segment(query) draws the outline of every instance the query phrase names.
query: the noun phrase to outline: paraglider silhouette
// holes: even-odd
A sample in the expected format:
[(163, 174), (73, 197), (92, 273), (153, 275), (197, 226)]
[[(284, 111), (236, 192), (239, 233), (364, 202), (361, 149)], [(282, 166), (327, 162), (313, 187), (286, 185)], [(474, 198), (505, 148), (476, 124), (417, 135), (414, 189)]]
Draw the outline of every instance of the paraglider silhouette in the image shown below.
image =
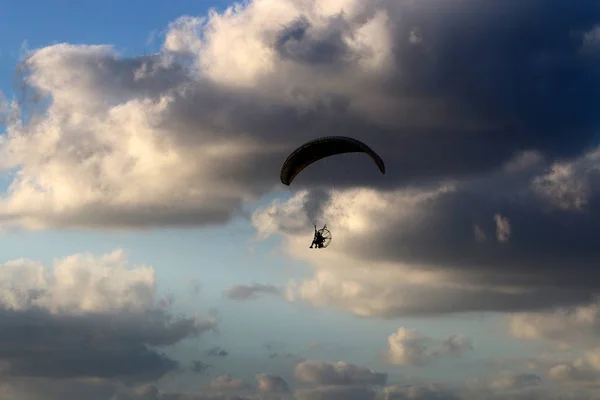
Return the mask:
[[(356, 139), (344, 136), (328, 136), (318, 138), (305, 143), (293, 151), (286, 159), (281, 168), (280, 177), (281, 183), (289, 187), (300, 172), (312, 164), (322, 159), (336, 155), (348, 153), (363, 153), (369, 156), (376, 165), (381, 173), (385, 175), (385, 164), (381, 157), (366, 144)], [(318, 231), (315, 224), (315, 231), (313, 241), (310, 248), (326, 248), (331, 241), (332, 236), (326, 225)]]

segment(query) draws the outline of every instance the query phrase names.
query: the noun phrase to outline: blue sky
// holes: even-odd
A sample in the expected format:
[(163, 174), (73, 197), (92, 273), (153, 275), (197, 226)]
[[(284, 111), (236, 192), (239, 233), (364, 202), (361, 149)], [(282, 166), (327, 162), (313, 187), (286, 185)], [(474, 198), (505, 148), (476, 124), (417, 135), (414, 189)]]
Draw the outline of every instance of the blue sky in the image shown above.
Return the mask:
[[(595, 393), (580, 382), (600, 383), (600, 368), (593, 357), (599, 347), (597, 289), (590, 265), (599, 260), (595, 243), (597, 149), (589, 146), (600, 121), (588, 105), (598, 95), (595, 50), (600, 11), (589, 1), (566, 11), (554, 1), (541, 16), (538, 1), (525, 8), (519, 2), (453, 1), (449, 15), (430, 5), (368, 1), (253, 0), (225, 13), (230, 1), (57, 1), (7, 1), (0, 14), (0, 89), (9, 100), (17, 96), (13, 78), (17, 64), (28, 56), (32, 89), (45, 89), (51, 101), (35, 122), (3, 127), (13, 135), (0, 144), (1, 167), (16, 168), (20, 175), (4, 173), (0, 206), (0, 302), (6, 325), (27, 332), (19, 313), (63, 330), (65, 337), (37, 338), (53, 351), (35, 354), (36, 344), (8, 335), (3, 341), (24, 351), (0, 355), (10, 368), (5, 390), (20, 399), (26, 386), (31, 398), (103, 398), (104, 392), (84, 379), (94, 377), (115, 398), (146, 400), (160, 398), (134, 388), (150, 385), (174, 396), (232, 395), (332, 399), (343, 389), (343, 398), (374, 399), (393, 392), (400, 398), (499, 399), (583, 390), (581, 400)], [(328, 165), (334, 192), (318, 211), (335, 236), (330, 249), (308, 250), (312, 233), (304, 196), (295, 188), (279, 190), (279, 166), (294, 147), (334, 130), (372, 144), (387, 162), (388, 174), (374, 178), (367, 163), (345, 158)], [(250, 386), (220, 387), (218, 377), (224, 374), (250, 382)], [(185, 369), (197, 360), (212, 366), (202, 376)], [(517, 15), (514, 31), (532, 35), (522, 39), (503, 28)], [(553, 37), (544, 37), (541, 26), (558, 22)], [(404, 386), (417, 382), (426, 389), (417, 396)], [(216, 345), (229, 353), (223, 357), (206, 356)], [(50, 372), (60, 364), (66, 369), (62, 381)], [(272, 386), (277, 377), (286, 381), (289, 392)], [(195, 18), (207, 18), (212, 7), (219, 13), (205, 25)], [(376, 372), (388, 374), (385, 383), (373, 381)], [(273, 359), (264, 345), (278, 342)], [(577, 309), (571, 316), (557, 311), (561, 306)], [(565, 79), (564, 69), (576, 73), (580, 80)], [(82, 354), (77, 360), (64, 361), (63, 354)], [(111, 45), (115, 52), (85, 45)], [(30, 357), (52, 367), (34, 367)], [(568, 115), (580, 103), (577, 120)], [(126, 253), (102, 259), (119, 248)], [(304, 175), (310, 184), (315, 170)], [(173, 304), (160, 303), (171, 295)]]

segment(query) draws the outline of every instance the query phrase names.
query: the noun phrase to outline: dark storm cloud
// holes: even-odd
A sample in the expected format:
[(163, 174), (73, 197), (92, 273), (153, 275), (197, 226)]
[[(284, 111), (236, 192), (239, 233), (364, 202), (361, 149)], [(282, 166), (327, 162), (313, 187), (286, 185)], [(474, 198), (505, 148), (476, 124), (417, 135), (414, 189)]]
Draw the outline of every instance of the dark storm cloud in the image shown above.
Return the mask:
[(178, 371), (181, 367), (178, 362), (163, 354), (154, 348), (175, 344), (187, 338), (196, 336), (212, 328), (212, 323), (198, 324), (192, 319), (181, 318), (176, 320), (161, 311), (135, 315), (126, 313), (121, 315), (89, 314), (79, 316), (63, 315), (54, 315), (42, 310), (18, 311), (1, 310), (0, 315), (4, 325), (0, 332), (0, 358), (6, 367), (2, 372), (3, 376), (14, 377), (62, 378), (109, 378), (138, 381), (154, 380), (170, 372)]
[[(352, 260), (368, 263), (374, 274), (356, 279), (356, 271), (350, 270), (338, 277), (335, 268), (331, 269), (332, 279), (318, 275), (306, 285), (320, 284), (318, 290), (313, 286), (297, 297), (313, 302), (341, 307), (362, 315), (392, 318), (409, 315), (429, 315), (475, 311), (517, 311), (536, 310), (589, 303), (599, 291), (597, 265), (600, 260), (596, 242), (600, 234), (600, 219), (597, 211), (600, 201), (598, 162), (599, 151), (595, 151), (561, 165), (550, 165), (534, 154), (522, 155), (495, 172), (482, 177), (455, 182), (450, 189), (436, 192), (399, 192), (390, 196), (373, 194), (373, 211), (363, 211), (370, 206), (352, 202), (352, 194), (338, 198), (335, 210), (344, 208), (343, 215), (367, 221), (372, 229), (364, 230), (358, 227), (344, 233), (344, 242), (338, 242), (335, 251)], [(354, 296), (338, 297), (337, 286), (346, 279), (351, 279), (363, 289)], [(406, 280), (385, 278), (385, 270), (395, 266), (408, 275)], [(410, 274), (417, 276), (422, 272), (436, 273), (423, 284), (411, 284)], [(335, 233), (337, 218), (335, 212), (330, 210), (328, 224)], [(299, 234), (282, 226), (280, 231), (290, 235)]]
[[(304, 171), (301, 181), (313, 181), (318, 178), (329, 185), (368, 184), (387, 186), (429, 178), (479, 173), (491, 170), (520, 150), (536, 149), (552, 157), (572, 156), (595, 143), (595, 130), (600, 120), (594, 107), (600, 98), (600, 59), (582, 53), (586, 33), (600, 22), (600, 4), (587, 0), (568, 5), (557, 0), (524, 2), (511, 0), (500, 3), (480, 0), (432, 1), (425, 2), (379, 2), (368, 10), (384, 9), (389, 12), (394, 38), (395, 72), (390, 79), (368, 89), (375, 92), (382, 90), (391, 100), (402, 102), (392, 107), (392, 121), (375, 121), (356, 113), (351, 106), (357, 100), (344, 92), (317, 93), (311, 108), (300, 113), (295, 106), (279, 102), (253, 92), (205, 86), (186, 92), (181, 102), (174, 104), (169, 124), (210, 127), (214, 132), (229, 135), (245, 132), (270, 144), (284, 144), (285, 148), (247, 162), (247, 169), (235, 171), (250, 179), (277, 183), (278, 169), (288, 153), (306, 140), (334, 133), (355, 137), (371, 145), (386, 161), (388, 168), (385, 178), (380, 177), (362, 157), (344, 156), (329, 162), (326, 175), (319, 168)], [(363, 20), (345, 20), (343, 14), (330, 20), (327, 28), (314, 28), (304, 16), (279, 31), (274, 46), (281, 56), (314, 66), (315, 77), (320, 76), (318, 65), (341, 59), (347, 52), (340, 38)], [(453, 118), (446, 124), (439, 120), (444, 117), (428, 109), (430, 103), (440, 104)], [(302, 93), (302, 83), (289, 76), (288, 89)], [(422, 39), (420, 43), (411, 43), (411, 33), (417, 31)], [(430, 121), (424, 124), (416, 121), (416, 117)]]
[[(343, 244), (348, 249), (355, 249), (356, 255), (369, 259), (392, 260), (453, 270), (465, 275), (464, 279), (473, 282), (531, 288), (543, 287), (556, 290), (557, 299), (574, 290), (579, 291), (581, 296), (588, 296), (600, 287), (595, 283), (599, 277), (595, 267), (600, 261), (597, 242), (600, 232), (600, 217), (596, 211), (600, 201), (597, 191), (590, 193), (589, 203), (585, 210), (577, 211), (555, 209), (527, 186), (528, 180), (504, 181), (497, 179), (487, 179), (483, 181), (460, 185), (457, 190), (448, 192), (422, 206), (413, 229), (403, 229), (396, 224), (384, 225), (375, 240), (366, 242), (359, 239)], [(501, 215), (510, 225), (510, 237), (505, 243), (496, 238), (498, 227), (494, 215)], [(473, 228), (475, 224), (485, 235), (485, 240), (476, 240)]]
[[(589, 302), (600, 289), (597, 266), (600, 261), (597, 240), (600, 235), (600, 217), (597, 211), (600, 201), (597, 172), (592, 167), (590, 172), (576, 166), (574, 179), (586, 179), (590, 188), (585, 195), (586, 204), (579, 209), (564, 209), (554, 205), (536, 191), (532, 183), (537, 175), (547, 170), (539, 164), (528, 169), (513, 173), (503, 172), (480, 179), (458, 183), (455, 190), (450, 190), (420, 204), (409, 212), (409, 217), (396, 219), (393, 206), (388, 207), (385, 221), (382, 216), (371, 219), (371, 224), (378, 227), (376, 231), (348, 236), (340, 246), (345, 255), (371, 263), (375, 261), (394, 262), (415, 266), (422, 270), (428, 269), (451, 272), (455, 281), (476, 286), (468, 287), (448, 287), (441, 291), (429, 290), (425, 297), (420, 287), (397, 287), (399, 299), (418, 298), (414, 303), (403, 300), (395, 306), (392, 291), (386, 303), (390, 307), (380, 309), (378, 313), (390, 317), (408, 314), (421, 314), (484, 310), (513, 311), (547, 308), (553, 306), (569, 306)], [(503, 221), (504, 237), (498, 237), (499, 221)], [(397, 207), (404, 207), (400, 201)], [(513, 290), (504, 291), (508, 286)]]
[[(586, 35), (600, 20), (600, 4), (586, 0), (572, 4), (554, 0), (524, 2), (513, 0), (498, 2), (476, 0), (444, 1), (433, 0), (425, 2), (383, 2), (390, 14), (394, 33), (394, 48), (397, 73), (384, 86), (393, 98), (409, 100), (420, 98), (443, 103), (463, 118), (459, 126), (449, 123), (447, 127), (410, 126), (415, 114), (397, 107), (394, 119), (404, 127), (394, 129), (371, 122), (351, 113), (348, 108), (318, 110), (305, 116), (316, 128), (323, 119), (328, 121), (330, 130), (363, 139), (374, 146), (388, 162), (389, 170), (386, 180), (402, 181), (416, 177), (440, 176), (489, 170), (519, 150), (537, 149), (552, 157), (572, 156), (593, 144), (599, 120), (595, 106), (600, 98), (600, 70), (597, 58), (591, 58), (581, 52)], [(309, 33), (315, 31), (305, 19), (299, 19), (281, 31), (277, 47), (283, 57), (289, 57), (291, 42), (299, 54), (306, 55), (302, 60), (317, 65), (322, 62), (321, 58), (307, 55), (324, 53), (333, 58), (341, 57), (338, 35), (314, 40)], [(339, 182), (345, 165), (341, 163), (327, 172), (333, 182)], [(420, 43), (411, 42), (411, 33), (416, 31), (421, 39)], [(344, 15), (331, 20), (331, 27), (340, 25)], [(478, 120), (482, 127), (474, 129), (470, 126)], [(437, 119), (441, 116), (432, 113), (430, 119)], [(362, 180), (360, 176), (351, 175), (358, 181)], [(337, 49), (325, 53), (324, 48)], [(321, 132), (312, 130), (314, 137)]]

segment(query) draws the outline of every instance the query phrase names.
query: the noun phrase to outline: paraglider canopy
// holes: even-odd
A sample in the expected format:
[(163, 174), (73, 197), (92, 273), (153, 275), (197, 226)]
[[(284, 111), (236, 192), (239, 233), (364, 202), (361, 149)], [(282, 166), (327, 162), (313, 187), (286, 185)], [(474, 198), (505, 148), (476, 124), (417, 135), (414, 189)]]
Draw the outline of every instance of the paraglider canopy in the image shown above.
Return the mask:
[(369, 146), (358, 140), (349, 137), (341, 136), (330, 136), (314, 139), (304, 144), (292, 152), (285, 161), (282, 167), (280, 177), (281, 181), (284, 185), (289, 186), (296, 176), (304, 169), (313, 163), (324, 158), (335, 155), (347, 153), (355, 153), (359, 152), (367, 154), (375, 163), (382, 174), (385, 174), (385, 165), (381, 157), (372, 150)]

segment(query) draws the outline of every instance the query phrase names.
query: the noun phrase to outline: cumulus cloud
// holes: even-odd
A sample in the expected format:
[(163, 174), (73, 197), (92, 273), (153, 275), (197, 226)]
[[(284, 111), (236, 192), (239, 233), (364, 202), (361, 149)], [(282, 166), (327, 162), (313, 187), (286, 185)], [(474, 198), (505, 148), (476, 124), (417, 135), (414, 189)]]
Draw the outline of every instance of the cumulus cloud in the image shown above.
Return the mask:
[[(283, 247), (293, 258), (308, 262), (314, 270), (314, 277), (288, 285), (285, 296), (292, 301), (306, 301), (315, 306), (331, 306), (344, 309), (358, 315), (390, 317), (476, 311), (522, 311), (574, 305), (587, 301), (598, 291), (597, 285), (590, 280), (596, 271), (595, 264), (599, 259), (595, 244), (598, 217), (590, 211), (584, 213), (559, 210), (535, 189), (535, 178), (544, 174), (549, 163), (537, 162), (520, 169), (504, 169), (489, 177), (438, 183), (427, 188), (411, 188), (386, 191), (363, 189), (333, 190), (320, 218), (327, 222), (334, 235), (332, 246), (317, 255), (305, 252), (306, 243), (310, 238), (308, 218), (301, 208), (309, 196), (301, 191), (285, 203), (273, 203), (256, 211), (254, 221), (259, 235), (279, 234), (284, 236)], [(584, 156), (590, 159), (596, 157), (594, 152)], [(483, 240), (490, 235), (498, 240)], [(296, 221), (294, 226), (288, 220)]]
[(340, 361), (335, 363), (308, 360), (300, 363), (295, 367), (294, 375), (298, 381), (322, 385), (384, 385), (387, 381), (387, 373), (379, 373), (367, 368)]
[(256, 375), (257, 384), (258, 392), (269, 393), (285, 393), (289, 392), (289, 387), (286, 381), (282, 378), (278, 376), (263, 373)]
[[(543, 101), (564, 89), (557, 75), (558, 65), (579, 70), (592, 80), (593, 73), (582, 65), (599, 61), (580, 52), (585, 36), (595, 25), (596, 6), (587, 1), (566, 12), (558, 2), (536, 2), (525, 8), (518, 2), (478, 3), (478, 24), (469, 24), (468, 1), (453, 5), (451, 16), (441, 20), (443, 4), (381, 2), (349, 6), (329, 25), (317, 24), (308, 10), (302, 18), (292, 18), (276, 41), (276, 53), (269, 52), (251, 78), (218, 77), (219, 81), (238, 88), (268, 70), (270, 87), (279, 84), (274, 54), (279, 52), (291, 70), (302, 60), (304, 71), (318, 65), (325, 75), (333, 68), (337, 75), (325, 83), (312, 80), (303, 87), (305, 93), (334, 85), (356, 58), (337, 40), (350, 25), (340, 24), (359, 15), (375, 24), (377, 11), (386, 10), (386, 26), (395, 46), (378, 80), (390, 83), (385, 94), (366, 88), (359, 101), (350, 93), (363, 82), (359, 79), (339, 90), (345, 93), (345, 116), (354, 120), (390, 166), (388, 175), (378, 178), (364, 160), (331, 162), (326, 174), (304, 171), (305, 184), (319, 177), (334, 188), (317, 217), (331, 227), (335, 240), (325, 253), (307, 254), (305, 241), (310, 240), (310, 218), (305, 209), (312, 196), (302, 190), (286, 202), (276, 201), (252, 215), (259, 236), (283, 235), (285, 248), (294, 259), (306, 261), (315, 269), (313, 277), (287, 286), (287, 299), (340, 308), (362, 316), (390, 317), (476, 311), (520, 311), (579, 304), (599, 290), (594, 281), (598, 254), (595, 243), (599, 218), (593, 205), (598, 203), (598, 148), (564, 141), (566, 130), (588, 132), (596, 123), (588, 104), (574, 111), (573, 104)], [(263, 3), (257, 2), (230, 19), (222, 17), (218, 22), (239, 28), (243, 21), (254, 20)], [(527, 39), (541, 20), (557, 28), (552, 35)], [(479, 42), (483, 36), (500, 45), (493, 54), (469, 53), (469, 49), (492, 48)], [(504, 13), (521, 16), (514, 32), (503, 31)], [(338, 56), (326, 62), (314, 52), (321, 44)], [(448, 72), (448, 65), (460, 66), (460, 82), (445, 81), (459, 71)], [(361, 139), (366, 138), (354, 128), (332, 125)], [(294, 15), (286, 1), (277, 10), (278, 15)], [(390, 129), (403, 132), (398, 143), (388, 135)], [(427, 114), (429, 121), (444, 122), (441, 126), (418, 119)], [(376, 128), (360, 124), (365, 121), (380, 123)], [(369, 189), (345, 188), (349, 186), (371, 185)], [(561, 25), (548, 15), (561, 15)], [(452, 50), (460, 38), (460, 52)], [(453, 133), (458, 125), (465, 136)], [(453, 104), (441, 111), (439, 104)], [(225, 38), (214, 30), (214, 38)]]
[[(0, 203), (2, 221), (27, 227), (146, 228), (156, 226), (224, 223), (234, 217), (244, 204), (274, 189), (282, 160), (298, 143), (337, 131), (367, 141), (386, 161), (388, 172), (381, 178), (363, 157), (338, 157), (324, 175), (305, 170), (297, 187), (304, 188), (319, 179), (335, 188), (320, 214), (334, 232), (334, 241), (325, 253), (306, 254), (304, 206), (310, 197), (300, 193), (289, 201), (276, 203), (254, 214), (253, 220), (262, 235), (283, 234), (288, 253), (313, 265), (314, 275), (285, 289), (286, 298), (345, 309), (358, 315), (391, 317), (483, 310), (518, 311), (581, 303), (596, 292), (598, 217), (597, 213), (598, 151), (595, 145), (598, 58), (580, 50), (593, 40), (599, 14), (596, 2), (586, 0), (566, 9), (561, 2), (485, 2), (465, 0), (450, 7), (444, 2), (355, 1), (315, 2), (254, 0), (205, 17), (183, 17), (168, 26), (161, 50), (152, 56), (126, 58), (109, 46), (54, 45), (29, 52), (22, 65), (24, 84), (48, 99), (49, 107), (22, 121), (16, 103), (7, 105), (7, 132), (0, 146), (3, 169), (16, 172)], [(477, 23), (473, 21), (472, 6), (478, 8)]]
[(600, 303), (596, 300), (593, 302), (575, 307), (561, 308), (545, 312), (527, 313), (521, 313), (511, 316), (509, 323), (510, 332), (514, 337), (527, 340), (544, 340), (553, 342), (563, 347), (594, 347), (600, 344)]
[(210, 386), (212, 389), (221, 390), (238, 391), (251, 388), (251, 385), (243, 379), (234, 378), (227, 374), (223, 374), (211, 379)]
[(24, 259), (9, 261), (2, 265), (0, 281), (0, 312), (5, 327), (0, 332), (2, 372), (4, 376), (16, 378), (97, 378), (140, 381), (153, 380), (182, 368), (178, 362), (163, 354), (160, 349), (199, 335), (217, 326), (213, 319), (200, 320), (183, 316), (174, 318), (167, 309), (161, 306), (156, 294), (156, 285), (153, 268), (146, 266), (129, 267), (124, 252), (117, 251), (99, 257), (88, 254), (78, 254), (56, 260), (50, 270), (40, 263)]
[[(336, 131), (367, 141), (385, 158), (389, 171), (383, 178), (372, 173), (362, 158), (340, 157), (323, 176), (312, 170), (302, 174), (298, 187), (308, 186), (319, 178), (335, 188), (319, 211), (334, 233), (334, 242), (325, 252), (307, 253), (306, 204), (312, 197), (304, 191), (285, 202), (278, 201), (252, 215), (260, 235), (281, 234), (288, 254), (311, 265), (315, 275), (285, 288), (286, 299), (339, 308), (363, 316), (392, 317), (486, 310), (527, 311), (580, 304), (598, 291), (598, 150), (595, 145), (598, 122), (598, 58), (594, 56), (600, 10), (596, 1), (584, 0), (567, 6), (561, 0), (421, 2), (343, 0), (318, 2), (253, 0), (205, 18), (186, 16), (170, 24), (158, 55), (124, 58), (111, 47), (61, 44), (30, 51), (23, 63), (23, 82), (50, 105), (32, 114), (13, 103), (3, 106), (7, 128), (0, 144), (0, 165), (12, 181), (0, 200), (1, 223), (29, 228), (141, 229), (158, 226), (224, 224), (239, 213), (243, 205), (274, 189), (282, 160), (297, 144)], [(170, 300), (156, 300), (154, 276), (150, 268), (123, 269), (122, 254), (100, 258), (81, 255), (59, 261), (48, 276), (40, 264), (23, 259), (6, 263), (0, 295), (5, 368), (12, 377), (127, 377), (138, 380), (154, 379), (179, 369), (178, 363), (156, 350), (213, 329), (215, 322), (169, 315)], [(518, 337), (595, 342), (596, 310), (583, 307), (568, 316), (525, 314), (516, 316)], [(372, 398), (378, 391), (347, 382), (383, 381), (380, 374), (338, 364), (321, 365), (309, 378), (326, 386), (299, 392), (300, 398)], [(459, 354), (467, 342), (457, 337), (422, 355), (403, 339), (398, 343), (398, 359), (427, 360), (435, 354)], [(587, 354), (580, 361), (555, 368), (552, 377), (571, 376), (570, 369), (593, 369), (595, 356)], [(276, 291), (272, 287), (241, 286), (231, 292), (239, 299)], [(139, 398), (176, 398), (180, 395), (149, 388)], [(104, 276), (94, 265), (102, 265), (111, 277)], [(560, 322), (576, 328), (567, 332)]]
[(579, 358), (570, 363), (559, 364), (552, 367), (548, 372), (548, 376), (551, 380), (566, 382), (592, 382), (598, 380), (600, 376), (599, 372), (590, 366), (585, 359)]
[(275, 286), (266, 284), (254, 284), (250, 285), (236, 285), (228, 289), (225, 293), (227, 297), (233, 300), (253, 300), (258, 298), (264, 295), (278, 295), (281, 293), (281, 289)]
[(572, 361), (557, 363), (547, 370), (548, 379), (564, 383), (592, 383), (597, 385), (600, 381), (600, 347), (595, 346), (584, 350), (580, 352), (581, 355)]
[(444, 340), (436, 340), (428, 337), (417, 331), (401, 327), (394, 333), (388, 337), (388, 349), (386, 353), (386, 359), (389, 363), (397, 365), (424, 365), (436, 359), (446, 356), (459, 356), (472, 348), (471, 341), (469, 338), (463, 335), (454, 335)]
[[(73, 227), (127, 229), (171, 225), (197, 225), (223, 223), (235, 216), (244, 203), (270, 191), (277, 182), (278, 169), (286, 154), (302, 141), (335, 131), (366, 140), (381, 152), (390, 167), (387, 176), (376, 184), (394, 187), (426, 178), (456, 177), (493, 171), (520, 149), (537, 150), (552, 158), (572, 156), (587, 148), (598, 123), (595, 108), (597, 59), (581, 51), (583, 44), (592, 42), (598, 9), (593, 1), (585, 0), (565, 11), (563, 3), (537, 1), (527, 6), (516, 0), (499, 3), (465, 0), (451, 6), (440, 0), (433, 3), (341, 0), (333, 3), (255, 0), (203, 17), (185, 16), (168, 25), (161, 51), (151, 56), (125, 58), (109, 46), (58, 44), (30, 51), (22, 64), (24, 85), (50, 100), (49, 107), (30, 119), (9, 118), (7, 134), (0, 147), (4, 168), (17, 171), (0, 204), (0, 214), (5, 222), (30, 228)], [(340, 185), (372, 183), (372, 175), (362, 169), (359, 161), (350, 176), (344, 162), (333, 166), (327, 175)], [(477, 20), (486, 23), (473, 23), (472, 7), (479, 9)], [(543, 189), (562, 198), (562, 190)], [(564, 80), (565, 71), (578, 79)], [(516, 28), (509, 32), (502, 28), (508, 24)], [(307, 182), (316, 177), (307, 173)]]

